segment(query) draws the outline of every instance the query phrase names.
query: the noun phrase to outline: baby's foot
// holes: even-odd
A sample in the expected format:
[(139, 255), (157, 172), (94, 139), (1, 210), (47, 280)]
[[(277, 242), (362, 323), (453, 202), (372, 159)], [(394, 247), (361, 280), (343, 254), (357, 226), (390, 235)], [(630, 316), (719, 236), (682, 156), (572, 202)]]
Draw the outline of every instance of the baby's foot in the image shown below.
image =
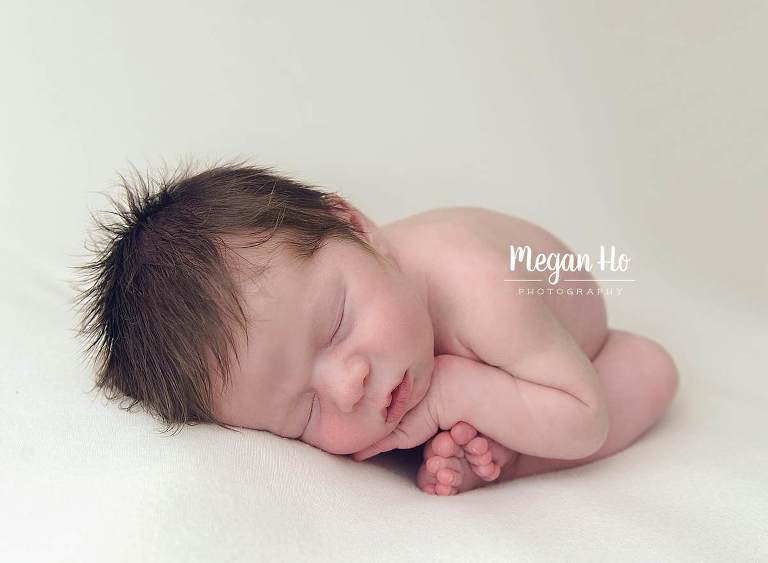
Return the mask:
[(417, 484), (425, 493), (446, 496), (470, 490), (487, 484), (495, 480), (500, 476), (502, 468), (516, 459), (518, 454), (484, 435), (479, 435), (474, 427), (465, 422), (459, 422), (448, 431), (440, 432), (430, 440), (424, 451), (424, 462), (417, 473)]

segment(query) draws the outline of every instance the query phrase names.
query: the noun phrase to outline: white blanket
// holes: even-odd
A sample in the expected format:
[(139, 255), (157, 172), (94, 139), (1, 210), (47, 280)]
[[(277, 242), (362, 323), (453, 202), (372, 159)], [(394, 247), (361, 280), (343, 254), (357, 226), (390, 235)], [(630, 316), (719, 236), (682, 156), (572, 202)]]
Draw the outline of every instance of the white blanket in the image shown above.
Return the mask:
[[(0, 156), (0, 561), (541, 561), (564, 560), (725, 561), (768, 560), (768, 465), (766, 355), (765, 195), (768, 81), (755, 65), (767, 46), (768, 9), (758, 3), (698, 2), (619, 4), (608, 2), (583, 10), (568, 2), (529, 4), (439, 3), (296, 5), (149, 3), (30, 3), (5, 9), (0, 38), (0, 61), (4, 76)], [(634, 283), (608, 301), (610, 325), (651, 337), (665, 345), (679, 364), (680, 390), (665, 418), (627, 450), (589, 465), (486, 487), (453, 497), (429, 497), (414, 486), (418, 452), (391, 452), (363, 464), (260, 431), (233, 432), (204, 425), (166, 436), (146, 413), (127, 413), (90, 390), (94, 378), (74, 339), (73, 266), (82, 262), (89, 210), (105, 209), (115, 170), (184, 154), (212, 159), (239, 154), (341, 192), (379, 224), (438, 205), (479, 205), (519, 215), (544, 225), (579, 252), (595, 252), (600, 244), (615, 244), (631, 255)]]

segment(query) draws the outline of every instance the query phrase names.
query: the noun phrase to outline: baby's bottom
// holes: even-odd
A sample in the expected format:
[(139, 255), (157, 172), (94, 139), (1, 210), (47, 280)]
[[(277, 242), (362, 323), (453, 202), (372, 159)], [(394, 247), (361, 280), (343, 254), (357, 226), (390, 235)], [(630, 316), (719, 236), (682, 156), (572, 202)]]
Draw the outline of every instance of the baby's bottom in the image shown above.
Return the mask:
[(498, 481), (516, 478), (578, 466), (606, 457), (622, 450), (634, 442), (661, 417), (676, 394), (678, 383), (677, 369), (669, 354), (659, 345), (652, 341), (625, 331), (609, 330), (607, 339), (602, 348), (592, 361), (605, 390), (610, 418), (610, 429), (606, 441), (598, 451), (585, 458), (573, 460), (550, 459), (520, 454), (503, 468)]

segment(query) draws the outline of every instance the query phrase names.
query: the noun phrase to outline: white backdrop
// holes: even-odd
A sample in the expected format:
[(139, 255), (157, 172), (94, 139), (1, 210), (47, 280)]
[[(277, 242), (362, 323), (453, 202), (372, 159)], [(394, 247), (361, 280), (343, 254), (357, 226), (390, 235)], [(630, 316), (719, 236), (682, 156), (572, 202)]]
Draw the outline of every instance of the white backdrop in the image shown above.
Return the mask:
[[(305, 559), (506, 560), (593, 559), (601, 555), (640, 560), (741, 560), (768, 555), (768, 439), (764, 436), (768, 273), (764, 253), (768, 165), (768, 85), (764, 65), (768, 5), (758, 1), (544, 2), (4, 2), (0, 22), (0, 396), (4, 421), (0, 428), (0, 560), (176, 561)], [(451, 498), (428, 497), (413, 486), (414, 459), (393, 453), (363, 465), (259, 432), (232, 433), (200, 426), (166, 437), (144, 413), (127, 414), (89, 391), (93, 375), (79, 357), (70, 283), (83, 256), (90, 212), (109, 207), (103, 193), (115, 194), (116, 173), (134, 162), (143, 171), (191, 157), (202, 162), (239, 156), (342, 193), (380, 224), (436, 206), (475, 205), (504, 211), (544, 225), (578, 252), (596, 253), (600, 244), (615, 244), (631, 256), (635, 283), (620, 297), (608, 298), (610, 323), (663, 342), (678, 362), (682, 385), (666, 419), (625, 452), (589, 466), (498, 485)]]

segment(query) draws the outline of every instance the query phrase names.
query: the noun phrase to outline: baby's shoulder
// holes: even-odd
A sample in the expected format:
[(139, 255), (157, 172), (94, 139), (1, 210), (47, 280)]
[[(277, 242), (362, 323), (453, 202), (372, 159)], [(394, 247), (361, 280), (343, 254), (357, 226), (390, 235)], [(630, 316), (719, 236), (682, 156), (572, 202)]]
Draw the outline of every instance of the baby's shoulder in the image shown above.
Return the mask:
[(569, 248), (556, 236), (542, 227), (524, 219), (502, 212), (480, 207), (459, 206), (432, 209), (412, 216), (401, 222), (408, 233), (405, 239), (420, 247), (419, 251), (442, 261), (453, 258), (464, 264), (479, 267), (484, 264), (491, 269), (481, 268), (481, 273), (509, 274), (510, 246), (529, 245), (534, 253), (570, 252)]
[(461, 270), (463, 274), (456, 279), (466, 281), (468, 275), (504, 275), (508, 272), (510, 244), (517, 244), (521, 241), (535, 241), (543, 235), (544, 231), (532, 223), (504, 213), (480, 207), (458, 206), (432, 209), (389, 225), (399, 231), (401, 241), (406, 241), (412, 251), (418, 253), (424, 264), (434, 269), (448, 268)]
[(419, 262), (423, 267), (432, 271), (458, 267), (462, 263), (465, 274), (481, 264), (491, 264), (495, 259), (494, 246), (489, 239), (487, 226), (482, 226), (493, 212), (477, 207), (445, 207), (430, 210), (415, 214), (385, 226), (389, 238), (396, 243), (400, 250)]
[(431, 311), (435, 325), (436, 348), (444, 352), (473, 358), (471, 351), (461, 344), (460, 332), (466, 331), (467, 327), (485, 323), (491, 317), (513, 324), (527, 314), (519, 307), (526, 303), (533, 305), (535, 300), (516, 300), (504, 281), (509, 275), (509, 245), (527, 237), (515, 217), (477, 207), (454, 207), (430, 210), (398, 222), (396, 234), (402, 253), (411, 265), (416, 264), (426, 277), (430, 293)]

